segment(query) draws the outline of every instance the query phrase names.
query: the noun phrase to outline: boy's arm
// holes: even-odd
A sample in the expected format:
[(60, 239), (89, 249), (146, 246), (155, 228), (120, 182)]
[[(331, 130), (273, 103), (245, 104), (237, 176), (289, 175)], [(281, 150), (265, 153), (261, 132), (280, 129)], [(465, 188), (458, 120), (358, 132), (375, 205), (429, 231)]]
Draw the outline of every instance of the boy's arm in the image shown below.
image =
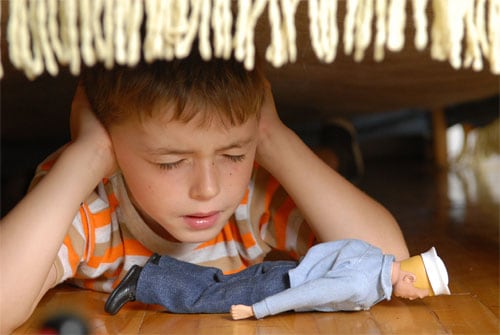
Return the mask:
[[(55, 271), (52, 265), (62, 244), (68, 229), (82, 202), (102, 179), (113, 171), (115, 165), (111, 142), (106, 132), (89, 109), (74, 103), (72, 114), (77, 114), (78, 133), (74, 142), (67, 146), (49, 172), (3, 219), (0, 225), (0, 263), (2, 269), (0, 279), (0, 315), (4, 316), (0, 328), (0, 333), (8, 333), (25, 321), (46, 291), (55, 283)], [(78, 93), (74, 100), (78, 101)]]
[(258, 162), (272, 174), (278, 180), (295, 202), (320, 241), (326, 241), (351, 238), (364, 240), (382, 249), (384, 253), (389, 253), (395, 255), (397, 259), (403, 259), (408, 257), (408, 250), (399, 227), (392, 215), (381, 205), (341, 176), (312, 152), (297, 135), (282, 123), (276, 111), (269, 84), (265, 101), (261, 111), (260, 136), (257, 154)]

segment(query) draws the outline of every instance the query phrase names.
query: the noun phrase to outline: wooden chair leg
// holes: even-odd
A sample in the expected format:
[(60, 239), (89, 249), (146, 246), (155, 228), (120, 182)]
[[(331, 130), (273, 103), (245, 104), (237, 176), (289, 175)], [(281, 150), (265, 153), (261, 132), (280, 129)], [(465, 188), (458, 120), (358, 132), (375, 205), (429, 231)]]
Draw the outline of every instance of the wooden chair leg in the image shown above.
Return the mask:
[(433, 142), (433, 154), (435, 165), (440, 168), (445, 168), (447, 165), (447, 142), (446, 138), (447, 124), (445, 115), (444, 108), (436, 108), (431, 111), (432, 126)]

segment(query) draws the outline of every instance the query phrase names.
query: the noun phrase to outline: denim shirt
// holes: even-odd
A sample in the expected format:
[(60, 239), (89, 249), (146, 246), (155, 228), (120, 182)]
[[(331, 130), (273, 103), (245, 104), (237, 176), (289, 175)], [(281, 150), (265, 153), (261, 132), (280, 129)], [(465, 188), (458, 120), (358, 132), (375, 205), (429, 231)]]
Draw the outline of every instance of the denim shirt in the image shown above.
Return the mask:
[(390, 300), (392, 293), (392, 285), (391, 280), (392, 264), (396, 258), (392, 255), (384, 255), (381, 250), (360, 240), (343, 240), (323, 243), (312, 247), (296, 268), (289, 271), (290, 283), (290, 288), (253, 305), (255, 317), (260, 318), (291, 310), (299, 312), (310, 311), (325, 311), (323, 312), (365, 310), (384, 299)]

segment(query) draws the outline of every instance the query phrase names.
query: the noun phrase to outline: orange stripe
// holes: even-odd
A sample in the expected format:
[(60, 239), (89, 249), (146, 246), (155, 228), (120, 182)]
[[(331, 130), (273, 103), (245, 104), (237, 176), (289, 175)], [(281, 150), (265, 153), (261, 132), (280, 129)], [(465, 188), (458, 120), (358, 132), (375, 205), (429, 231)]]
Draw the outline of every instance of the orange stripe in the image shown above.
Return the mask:
[(227, 225), (229, 233), (225, 233), (222, 235), (226, 238), (224, 238), (224, 241), (235, 241), (240, 243), (242, 242), (242, 238), (241, 233), (234, 221), (230, 219)]
[(85, 248), (83, 258), (87, 258), (91, 251), (90, 248), (91, 241), (89, 239), (89, 226), (87, 218), (86, 211), (86, 209), (88, 214), (88, 206), (85, 210), (84, 205), (86, 208), (86, 204), (82, 204), (79, 209), (81, 221), (82, 223), (82, 228), (84, 232), (84, 235), (86, 239)]
[(108, 193), (108, 197), (109, 205), (111, 209), (111, 212), (112, 214), (115, 210), (119, 203), (118, 199), (117, 199), (115, 194), (113, 193), (109, 194)]
[(225, 271), (224, 274), (227, 275), (237, 273), (247, 268), (248, 266), (246, 265), (242, 265), (241, 267), (235, 270), (234, 269), (232, 270)]
[(244, 205), (248, 204), (249, 192), (248, 188), (247, 191), (246, 191), (244, 196), (240, 203), (240, 205)]
[(262, 214), (259, 223), (259, 231), (261, 231), (262, 230), (262, 226), (268, 222), (270, 218), (270, 216), (269, 212), (266, 211), (266, 212)]
[(291, 250), (289, 254), (291, 258), (295, 259), (293, 260), (297, 260), (301, 257), (293, 250)]
[(85, 280), (82, 281), (84, 288), (91, 290), (94, 290), (95, 282), (95, 281), (96, 280), (81, 278)]
[(265, 200), (265, 205), (268, 209), (274, 194), (279, 187), (280, 185), (277, 180), (271, 177), (269, 180), (268, 184), (266, 185)]
[(68, 261), (71, 267), (73, 275), (74, 274), (75, 274), (78, 266), (80, 262), (80, 257), (76, 251), (74, 250), (72, 242), (69, 233), (65, 238), (63, 243), (66, 245), (68, 253)]
[(123, 245), (119, 245), (112, 247), (108, 248), (103, 256), (94, 256), (89, 259), (87, 263), (88, 266), (94, 268), (98, 268), (101, 263), (111, 263), (115, 261), (119, 258), (123, 256)]
[(221, 242), (227, 242), (235, 240), (241, 242), (238, 235), (233, 234), (234, 231), (237, 230), (234, 223), (231, 219), (224, 227), (222, 230), (216, 237), (197, 246), (195, 250), (200, 250), (214, 245)]
[(122, 242), (124, 243), (106, 249), (106, 251), (103, 256), (94, 256), (90, 258), (87, 264), (88, 266), (93, 268), (97, 268), (103, 263), (112, 263), (121, 257), (126, 255), (135, 256), (143, 256), (148, 257), (152, 255), (152, 252), (144, 247), (138, 241), (134, 240), (126, 240)]
[(291, 211), (296, 207), (293, 201), (289, 198), (284, 201), (282, 206), (277, 211), (274, 216), (275, 236), (276, 240), (277, 248), (281, 250), (285, 250), (286, 244), (286, 232), (288, 221), (289, 216)]
[(318, 242), (318, 239), (317, 241), (316, 237), (312, 231), (309, 236), (308, 242), (307, 246), (308, 244), (308, 249), (310, 248)]
[[(123, 270), (123, 265), (121, 265), (115, 269), (116, 270), (110, 273), (104, 273), (105, 277), (110, 278), (115, 278), (119, 277), (120, 274)], [(117, 285), (119, 281), (117, 281), (116, 283)]]
[(203, 243), (196, 247), (196, 250), (200, 250), (208, 247), (213, 246), (219, 243), (224, 243), (228, 242), (233, 241), (240, 243), (247, 249), (257, 244), (251, 232), (241, 235), (235, 223), (230, 221), (217, 236), (213, 239), (209, 241)]
[(110, 208), (107, 208), (97, 213), (92, 213), (92, 218), (94, 229), (100, 228), (109, 225), (111, 222)]
[(148, 257), (152, 255), (152, 252), (144, 246), (137, 240), (133, 239), (125, 239), (123, 242), (126, 256), (127, 255), (146, 256)]
[(248, 249), (256, 245), (256, 242), (252, 234), (250, 232), (242, 235), (241, 234), (242, 241), (245, 248)]

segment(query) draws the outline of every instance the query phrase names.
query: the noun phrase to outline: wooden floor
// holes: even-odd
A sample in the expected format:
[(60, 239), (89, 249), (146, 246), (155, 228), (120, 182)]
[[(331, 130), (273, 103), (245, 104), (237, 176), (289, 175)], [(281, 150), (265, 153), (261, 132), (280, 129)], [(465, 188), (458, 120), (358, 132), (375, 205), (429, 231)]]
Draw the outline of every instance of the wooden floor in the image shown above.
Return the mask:
[(62, 311), (69, 311), (80, 315), (87, 322), (92, 334), (272, 334), (499, 334), (499, 186), (500, 170), (496, 170), (496, 190), (492, 181), (485, 182), (485, 175), (472, 170), (464, 170), (459, 172), (437, 171), (427, 164), (408, 160), (383, 162), (368, 161), (366, 175), (360, 186), (390, 209), (399, 221), (405, 234), (411, 253), (421, 253), (434, 245), (447, 265), (450, 277), (451, 296), (432, 297), (413, 302), (396, 299), (378, 304), (368, 311), (351, 313), (289, 313), (260, 320), (231, 321), (228, 314), (204, 315), (174, 315), (136, 303), (128, 305), (115, 316), (106, 315), (103, 310), (106, 294), (63, 287), (50, 291), (30, 319), (14, 333), (19, 334), (37, 333), (43, 320)]

